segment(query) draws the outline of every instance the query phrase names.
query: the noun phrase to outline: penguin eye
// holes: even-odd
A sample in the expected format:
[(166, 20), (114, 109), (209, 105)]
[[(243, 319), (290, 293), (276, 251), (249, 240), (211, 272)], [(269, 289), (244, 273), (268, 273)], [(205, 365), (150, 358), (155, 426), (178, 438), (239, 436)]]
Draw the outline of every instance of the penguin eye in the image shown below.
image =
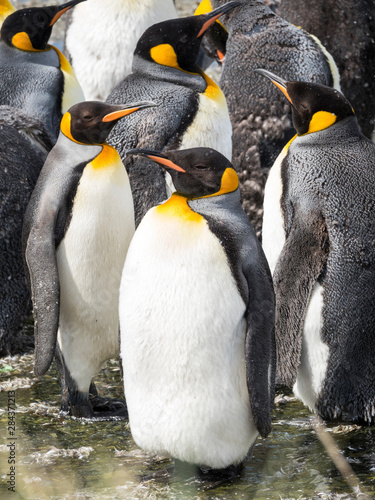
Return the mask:
[(85, 115), (82, 117), (83, 121), (88, 122), (92, 121), (94, 117), (92, 115), (88, 114), (86, 115)]
[(300, 106), (303, 111), (308, 111), (308, 106), (306, 104), (302, 103), (301, 102)]
[(34, 22), (38, 27), (42, 27), (46, 25), (46, 17), (42, 14), (37, 14), (36, 19), (34, 16)]
[(193, 166), (197, 169), (203, 170), (207, 168), (205, 165), (198, 165), (200, 164)]
[(185, 34), (181, 36), (180, 41), (182, 44), (186, 44), (187, 43), (189, 38), (187, 34)]

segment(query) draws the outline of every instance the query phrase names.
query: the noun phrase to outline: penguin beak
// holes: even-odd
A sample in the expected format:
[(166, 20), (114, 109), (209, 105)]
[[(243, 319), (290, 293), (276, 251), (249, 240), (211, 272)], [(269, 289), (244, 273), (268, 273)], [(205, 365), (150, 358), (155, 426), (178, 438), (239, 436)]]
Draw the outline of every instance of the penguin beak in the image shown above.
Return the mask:
[[(205, 15), (211, 13), (213, 10), (213, 8), (210, 0), (202, 0), (198, 7), (197, 8), (194, 14), (196, 16), (201, 15)], [(217, 19), (217, 23), (221, 26), (223, 30), (227, 32), (227, 31), (223, 24), (218, 20)]]
[(158, 105), (152, 102), (137, 102), (139, 103), (134, 103), (123, 105), (113, 106), (114, 111), (107, 114), (102, 118), (102, 122), (106, 123), (114, 121), (119, 119), (130, 114), (145, 108), (154, 107)]
[(126, 155), (130, 154), (131, 155), (140, 155), (146, 157), (159, 164), (165, 167), (181, 172), (186, 173), (186, 170), (182, 169), (181, 167), (174, 163), (165, 156), (157, 151), (142, 149), (131, 149), (126, 152)]
[(287, 91), (287, 81), (269, 71), (262, 69), (255, 69), (254, 71), (266, 77), (272, 81), (272, 83), (280, 89), (292, 105), (293, 105), (293, 103)]
[(234, 8), (242, 4), (239, 3), (241, 2), (235, 1), (231, 1), (215, 9), (211, 12), (205, 16), (205, 21), (198, 34), (197, 37), (198, 38), (203, 35), (208, 28), (218, 19), (224, 14), (228, 12)]
[(221, 64), (222, 63), (223, 63), (225, 59), (225, 54), (219, 50), (215, 51), (217, 52), (217, 56)]
[(60, 6), (59, 9), (54, 16), (51, 21), (49, 26), (52, 27), (61, 16), (71, 8), (85, 0), (73, 0), (71, 1), (66, 3)]

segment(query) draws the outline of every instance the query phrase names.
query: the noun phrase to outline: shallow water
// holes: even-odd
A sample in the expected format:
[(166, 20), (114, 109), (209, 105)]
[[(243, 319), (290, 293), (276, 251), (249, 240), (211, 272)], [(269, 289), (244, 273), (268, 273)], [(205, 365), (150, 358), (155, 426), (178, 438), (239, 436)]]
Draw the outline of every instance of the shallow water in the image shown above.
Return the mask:
[[(309, 411), (293, 398), (280, 396), (283, 391), (278, 391), (281, 402), (277, 404), (273, 413), (273, 431), (268, 438), (258, 440), (240, 478), (231, 483), (217, 485), (198, 480), (195, 470), (161, 457), (153, 457), (138, 448), (132, 439), (127, 421), (87, 421), (59, 415), (60, 394), (57, 373), (54, 367), (43, 377), (36, 379), (32, 371), (33, 355), (28, 355), (0, 360), (0, 498), (27, 499), (113, 499), (155, 499), (164, 498), (189, 500), (212, 499), (270, 499), (355, 498), (350, 488), (337, 471), (311, 426)], [(335, 425), (329, 430), (369, 494), (375, 497), (375, 428)], [(97, 383), (100, 393), (116, 397), (123, 397), (117, 362), (111, 361), (101, 373)], [(16, 494), (8, 492), (6, 483), (10, 469), (9, 458), (10, 450), (8, 446), (15, 438)], [(14, 389), (16, 399), (15, 436), (11, 437), (7, 425), (8, 393)], [(167, 467), (172, 469), (170, 473), (155, 477), (147, 477), (157, 471), (165, 471)]]

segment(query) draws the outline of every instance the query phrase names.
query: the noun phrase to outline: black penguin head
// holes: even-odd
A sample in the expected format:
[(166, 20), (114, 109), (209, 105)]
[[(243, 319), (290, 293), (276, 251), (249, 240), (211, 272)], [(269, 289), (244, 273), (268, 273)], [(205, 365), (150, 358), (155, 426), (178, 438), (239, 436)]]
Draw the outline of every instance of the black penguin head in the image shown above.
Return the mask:
[(164, 167), (170, 174), (178, 193), (190, 199), (219, 195), (235, 191), (239, 185), (238, 177), (229, 160), (219, 152), (210, 148), (199, 147), (183, 150), (174, 150), (163, 153), (142, 149), (134, 149), (130, 150), (125, 154), (139, 154), (150, 159)]
[[(220, 64), (224, 62), (226, 51), (226, 45), (228, 37), (228, 32), (219, 19), (217, 20), (205, 31), (201, 45), (204, 52), (211, 58), (217, 60)], [(207, 14), (213, 11), (213, 6), (211, 0), (202, 0), (196, 10), (194, 15), (198, 15)]]
[(119, 119), (132, 113), (144, 108), (156, 106), (153, 102), (142, 102), (120, 105), (112, 105), (97, 101), (85, 101), (77, 104), (71, 107), (63, 116), (60, 127), (63, 134), (70, 139), (81, 144), (103, 144), (112, 129)]
[(338, 90), (319, 84), (307, 82), (291, 81), (287, 81), (276, 75), (266, 70), (260, 69), (255, 70), (255, 71), (269, 78), (284, 94), (292, 105), (292, 114), (293, 124), (299, 136), (302, 135), (322, 130), (345, 118), (355, 115), (352, 106), (343, 95)]
[(30, 51), (42, 51), (47, 48), (53, 25), (64, 13), (77, 4), (86, 0), (73, 0), (58, 6), (50, 6), (21, 9), (8, 16), (5, 20), (1, 28), (1, 39), (7, 43), (23, 50)]
[(203, 35), (210, 26), (223, 14), (238, 6), (239, 2), (235, 1), (231, 1), (207, 14), (176, 19), (168, 20), (154, 25), (147, 29), (139, 40), (136, 48), (134, 54), (139, 56), (146, 60), (155, 62), (158, 64), (171, 67), (191, 72), (196, 72), (196, 62)]

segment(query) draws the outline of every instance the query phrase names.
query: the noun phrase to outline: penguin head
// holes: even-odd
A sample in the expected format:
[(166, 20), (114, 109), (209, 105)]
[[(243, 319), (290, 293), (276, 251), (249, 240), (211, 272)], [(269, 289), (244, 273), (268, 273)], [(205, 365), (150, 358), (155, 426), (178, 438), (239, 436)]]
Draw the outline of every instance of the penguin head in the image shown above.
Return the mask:
[(197, 72), (196, 62), (203, 36), (207, 29), (222, 15), (231, 10), (239, 5), (239, 1), (231, 1), (211, 11), (210, 13), (182, 18), (169, 20), (156, 24), (147, 29), (138, 41), (134, 54), (144, 59), (163, 65), (190, 72)]
[(211, 148), (199, 147), (182, 150), (174, 150), (163, 153), (142, 149), (134, 149), (130, 150), (125, 154), (139, 154), (148, 158), (159, 164), (170, 173), (174, 184), (178, 193), (190, 199), (212, 196), (216, 196), (234, 191), (238, 188), (239, 184), (238, 176), (229, 160), (219, 152)]
[[(204, 35), (202, 42), (202, 49), (207, 55), (221, 64), (224, 62), (226, 51), (226, 45), (228, 37), (228, 32), (222, 23), (218, 19), (208, 28)], [(202, 0), (194, 14), (195, 16), (210, 13), (214, 10), (211, 0)]]
[(292, 105), (292, 114), (293, 124), (299, 136), (325, 129), (337, 122), (351, 116), (355, 116), (354, 110), (349, 102), (338, 90), (319, 84), (307, 82), (293, 81), (287, 81), (276, 75), (264, 69), (255, 69), (256, 72), (265, 76), (271, 80), (283, 93)]
[(73, 0), (58, 6), (52, 6), (29, 8), (17, 10), (6, 18), (1, 28), (1, 39), (10, 45), (25, 51), (42, 51), (48, 49), (48, 43), (52, 30), (53, 25), (64, 13), (77, 4), (86, 0)]
[(63, 134), (74, 142), (90, 145), (97, 144), (103, 144), (112, 129), (119, 119), (132, 113), (145, 108), (156, 106), (156, 104), (149, 102), (139, 102), (121, 105), (112, 105), (97, 101), (85, 101), (77, 104), (71, 107), (63, 116), (60, 127)]

